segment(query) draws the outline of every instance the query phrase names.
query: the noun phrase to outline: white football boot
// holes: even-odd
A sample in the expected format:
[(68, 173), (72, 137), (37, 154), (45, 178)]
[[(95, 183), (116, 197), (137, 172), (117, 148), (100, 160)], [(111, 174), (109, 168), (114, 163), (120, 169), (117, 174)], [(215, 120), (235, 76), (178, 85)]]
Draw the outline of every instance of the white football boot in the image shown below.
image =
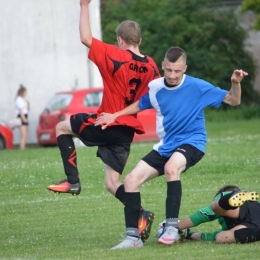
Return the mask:
[(161, 235), (158, 240), (158, 243), (163, 244), (167, 246), (169, 246), (173, 244), (173, 243), (177, 243), (179, 239), (178, 229), (172, 226), (167, 226), (169, 227), (164, 228), (164, 232)]
[(130, 239), (132, 238), (126, 237), (123, 241), (116, 246), (112, 247), (111, 250), (123, 249), (132, 248), (138, 248), (143, 247), (143, 242), (140, 237), (137, 241)]

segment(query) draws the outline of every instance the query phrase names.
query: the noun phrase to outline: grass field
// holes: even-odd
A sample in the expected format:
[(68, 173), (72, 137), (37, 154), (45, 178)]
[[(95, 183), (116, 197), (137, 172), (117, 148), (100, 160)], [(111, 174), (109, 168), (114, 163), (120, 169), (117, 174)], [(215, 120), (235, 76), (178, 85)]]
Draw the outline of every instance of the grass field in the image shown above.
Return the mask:
[[(124, 224), (123, 205), (105, 190), (103, 167), (101, 160), (95, 157), (96, 148), (82, 147), (78, 148), (78, 164), (82, 185), (82, 193), (76, 197), (65, 194), (54, 194), (45, 188), (53, 181), (64, 179), (63, 169), (58, 148), (28, 148), (23, 151), (17, 149), (0, 152), (0, 173), (1, 178), (0, 201), (0, 259), (107, 259), (128, 259), (181, 259), (185, 260), (198, 259), (236, 259), (259, 259), (259, 242), (245, 245), (234, 244), (226, 245), (217, 245), (213, 243), (186, 241), (167, 247), (157, 244), (155, 236), (158, 223), (165, 219), (165, 204), (166, 184), (163, 176), (144, 184), (141, 190), (143, 207), (154, 211), (156, 215), (151, 236), (143, 248), (134, 250), (123, 250), (111, 251), (110, 248), (118, 243), (124, 230)], [(182, 181), (183, 193), (180, 218), (184, 217), (199, 208), (209, 203), (217, 190), (222, 186), (228, 184), (235, 184), (244, 189), (252, 189), (260, 192), (260, 123), (258, 119), (247, 121), (221, 122), (215, 123), (211, 122), (207, 124), (209, 138), (205, 157), (198, 164), (182, 174)], [(132, 169), (141, 157), (151, 150), (152, 143), (133, 144), (130, 157), (123, 176)], [(219, 228), (218, 222), (212, 222), (193, 228), (197, 231), (213, 231)]]

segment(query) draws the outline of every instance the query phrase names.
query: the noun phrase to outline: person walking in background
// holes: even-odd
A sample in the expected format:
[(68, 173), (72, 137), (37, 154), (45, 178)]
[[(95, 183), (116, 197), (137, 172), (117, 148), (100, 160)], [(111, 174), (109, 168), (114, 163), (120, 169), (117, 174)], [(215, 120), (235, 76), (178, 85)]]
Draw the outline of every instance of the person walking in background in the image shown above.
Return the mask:
[[(160, 77), (159, 71), (156, 64), (152, 58), (146, 55), (141, 54), (139, 50), (139, 46), (142, 40), (140, 27), (137, 22), (127, 20), (120, 23), (116, 30), (118, 46), (105, 43), (93, 37), (91, 32), (89, 20), (89, 6), (90, 0), (81, 0), (80, 29), (81, 42), (90, 49), (88, 56), (97, 66), (102, 76), (104, 87), (102, 102), (96, 114), (89, 114), (81, 113), (72, 115), (69, 120), (58, 123), (56, 129), (56, 135), (67, 179), (51, 185), (46, 188), (54, 192), (69, 193), (77, 195), (81, 192), (81, 186), (77, 164), (77, 156), (75, 146), (72, 137), (76, 136), (87, 146), (98, 146), (97, 156), (101, 158), (104, 164), (105, 170), (105, 183), (106, 189), (122, 203), (124, 204), (125, 200), (125, 193), (124, 186), (121, 181), (121, 176), (127, 161), (130, 151), (130, 146), (135, 133), (144, 133), (141, 122), (137, 120), (136, 115), (123, 117), (105, 131), (100, 127), (94, 125), (97, 117), (104, 111), (113, 113), (126, 107), (140, 98), (148, 92), (148, 83), (154, 79)], [(140, 216), (140, 227), (139, 232), (143, 241), (148, 238), (154, 216), (152, 212), (146, 210), (142, 210)]]
[(15, 101), (15, 112), (17, 117), (20, 118), (21, 118), (20, 133), (20, 149), (25, 149), (27, 137), (28, 135), (28, 122), (29, 106), (29, 102), (26, 98), (27, 93), (27, 89), (21, 84), (18, 90), (17, 95)]

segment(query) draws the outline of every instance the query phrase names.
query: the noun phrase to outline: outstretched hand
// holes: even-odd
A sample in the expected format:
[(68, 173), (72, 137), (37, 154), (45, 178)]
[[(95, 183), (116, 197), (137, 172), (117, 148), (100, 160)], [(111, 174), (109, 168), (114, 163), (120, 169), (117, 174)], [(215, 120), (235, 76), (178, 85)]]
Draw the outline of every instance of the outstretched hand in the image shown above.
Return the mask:
[(248, 73), (240, 69), (241, 70), (235, 70), (232, 75), (231, 78), (231, 82), (234, 83), (240, 83), (244, 77), (248, 75)]
[(101, 125), (101, 127), (103, 130), (106, 129), (109, 124), (114, 122), (116, 120), (116, 116), (114, 114), (106, 113), (102, 112), (100, 116), (96, 119), (95, 126)]

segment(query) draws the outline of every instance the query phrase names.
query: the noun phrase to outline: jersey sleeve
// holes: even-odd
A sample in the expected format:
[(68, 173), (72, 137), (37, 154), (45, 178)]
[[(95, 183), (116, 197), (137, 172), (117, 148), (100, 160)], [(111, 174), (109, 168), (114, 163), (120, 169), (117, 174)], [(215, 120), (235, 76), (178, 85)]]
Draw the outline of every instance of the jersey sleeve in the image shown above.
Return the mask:
[[(198, 210), (194, 213), (190, 215), (191, 220), (195, 227), (196, 226), (206, 222), (215, 220), (219, 218), (220, 216), (214, 213), (211, 208), (211, 204), (210, 204), (205, 207)], [(220, 198), (221, 194), (218, 194), (218, 195), (214, 197), (213, 201), (217, 200)]]
[(228, 91), (215, 86), (214, 86), (208, 82), (204, 81), (205, 80), (200, 80), (199, 82), (200, 86), (201, 96), (202, 103), (204, 108), (210, 106), (218, 108), (222, 103), (224, 99), (228, 92)]
[(92, 43), (88, 54), (88, 58), (99, 68), (101, 75), (104, 75), (104, 73), (111, 72), (112, 74), (113, 67), (111, 66), (109, 66), (109, 64), (113, 64), (107, 60), (108, 58), (106, 54), (107, 53), (111, 53), (111, 54), (120, 50), (117, 46), (108, 44), (101, 41), (95, 38), (92, 38)]
[[(218, 230), (213, 232), (202, 232), (201, 235), (201, 241), (215, 241), (216, 239), (216, 235), (220, 232), (226, 230), (227, 230), (224, 218), (214, 213), (211, 208), (211, 204), (209, 204), (209, 205), (196, 211), (196, 212), (190, 215), (190, 218), (195, 227), (196, 226), (200, 224), (218, 219), (218, 221), (221, 226), (222, 227)], [(213, 200), (214, 201), (218, 200), (222, 195), (222, 194), (226, 194), (231, 192), (229, 191), (221, 194), (221, 193), (216, 195)]]
[(153, 108), (153, 107), (150, 101), (149, 94), (148, 92), (147, 94), (146, 94), (142, 97), (141, 98), (139, 101), (139, 106), (141, 110), (149, 109)]
[(215, 220), (219, 218), (219, 216), (214, 213), (211, 208), (210, 205), (207, 206), (198, 210), (194, 213), (190, 215), (191, 220), (195, 227), (196, 226), (206, 222)]

